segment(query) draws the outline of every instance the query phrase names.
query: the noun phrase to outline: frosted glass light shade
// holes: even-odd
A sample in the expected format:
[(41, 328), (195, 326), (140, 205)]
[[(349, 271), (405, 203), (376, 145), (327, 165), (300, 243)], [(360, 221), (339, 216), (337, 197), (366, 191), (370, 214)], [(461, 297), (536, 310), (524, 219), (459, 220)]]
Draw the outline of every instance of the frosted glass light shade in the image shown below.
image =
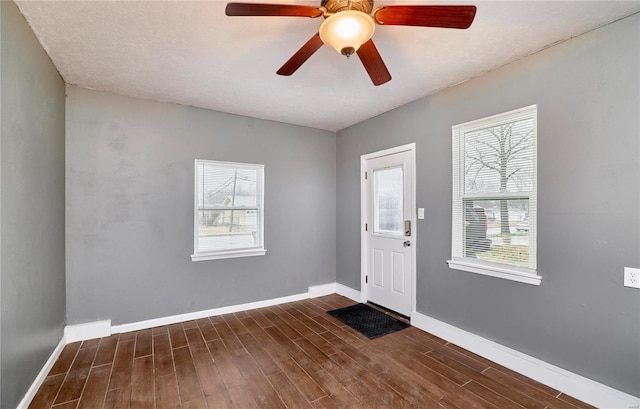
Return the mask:
[(355, 10), (348, 10), (339, 12), (328, 17), (322, 24), (319, 31), (321, 40), (335, 49), (340, 53), (347, 56), (356, 52), (360, 46), (369, 40), (372, 36), (375, 30), (375, 24), (371, 16), (363, 12)]

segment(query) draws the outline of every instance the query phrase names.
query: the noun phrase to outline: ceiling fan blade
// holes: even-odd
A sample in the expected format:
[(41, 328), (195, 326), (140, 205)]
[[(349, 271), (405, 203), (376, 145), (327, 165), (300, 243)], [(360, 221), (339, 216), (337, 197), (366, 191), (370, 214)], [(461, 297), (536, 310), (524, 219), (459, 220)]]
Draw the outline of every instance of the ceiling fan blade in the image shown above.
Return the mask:
[(312, 37), (277, 71), (278, 75), (290, 76), (320, 48), (324, 44), (320, 38), (319, 33), (318, 33)]
[(264, 4), (252, 3), (228, 3), (225, 11), (227, 16), (279, 16), (302, 17), (318, 17), (322, 15), (322, 11), (317, 8), (312, 6), (296, 5)]
[(375, 86), (378, 86), (391, 80), (391, 76), (386, 66), (372, 40), (371, 39), (365, 43), (357, 50), (357, 54), (369, 75)]
[(468, 28), (473, 21), (476, 13), (476, 7), (472, 5), (468, 6), (440, 5), (417, 5), (413, 6), (386, 6), (380, 9), (375, 13), (374, 18), (379, 24), (388, 25), (422, 26), (429, 27), (454, 28), (463, 29)]

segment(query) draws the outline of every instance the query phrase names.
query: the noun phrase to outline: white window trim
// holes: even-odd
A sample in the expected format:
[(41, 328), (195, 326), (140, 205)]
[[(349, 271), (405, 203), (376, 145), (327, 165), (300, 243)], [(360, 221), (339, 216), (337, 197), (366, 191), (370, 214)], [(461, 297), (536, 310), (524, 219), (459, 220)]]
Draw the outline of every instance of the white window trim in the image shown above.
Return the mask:
[[(447, 262), (450, 268), (534, 285), (540, 285), (542, 277), (537, 274), (537, 266), (536, 262), (537, 256), (537, 104), (526, 107), (457, 125), (452, 127), (453, 153), (453, 190), (452, 213), (452, 257)], [(463, 257), (463, 223), (454, 216), (462, 213), (462, 186), (464, 186), (464, 173), (460, 169), (464, 160), (463, 156), (464, 152), (461, 148), (461, 139), (466, 131), (515, 121), (522, 118), (530, 117), (532, 114), (536, 114), (535, 137), (533, 165), (535, 177), (532, 193), (528, 194), (530, 203), (529, 222), (529, 232), (534, 238), (529, 244), (530, 264), (529, 268), (523, 268), (506, 264), (495, 263)], [(503, 194), (507, 197), (518, 197), (517, 193)], [(499, 193), (490, 197), (500, 196)]]
[[(265, 255), (267, 251), (264, 247), (264, 164), (256, 164), (210, 160), (196, 159), (194, 162), (194, 221), (193, 229), (194, 241), (194, 252), (191, 256), (191, 261), (200, 261), (235, 258), (248, 257)], [(250, 208), (257, 210), (259, 237), (261, 245), (256, 247), (206, 252), (197, 252), (198, 246), (198, 195), (197, 174), (198, 163), (212, 163), (218, 166), (223, 166), (235, 168), (246, 168), (259, 169), (258, 176), (257, 186), (259, 202), (256, 207)], [(238, 209), (236, 206), (232, 209)]]
[(191, 261), (201, 261), (221, 259), (235, 258), (255, 256), (260, 256), (266, 254), (267, 249), (261, 248), (263, 249), (251, 249), (233, 250), (223, 251), (225, 252), (209, 253), (195, 254), (191, 255)]
[(536, 285), (540, 285), (542, 277), (537, 275), (535, 271), (525, 269), (521, 269), (515, 266), (503, 265), (491, 265), (491, 263), (478, 261), (479, 262), (472, 262), (467, 259), (455, 259), (446, 261), (450, 268), (463, 271), (470, 272), (493, 277), (501, 278), (524, 283)]

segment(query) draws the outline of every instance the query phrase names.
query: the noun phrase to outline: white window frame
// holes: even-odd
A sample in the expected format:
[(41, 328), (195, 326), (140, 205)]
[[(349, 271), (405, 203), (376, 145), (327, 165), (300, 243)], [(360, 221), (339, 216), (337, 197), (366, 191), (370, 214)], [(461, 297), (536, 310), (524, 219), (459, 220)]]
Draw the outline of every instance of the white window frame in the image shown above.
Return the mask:
[[(256, 256), (265, 255), (267, 250), (264, 247), (264, 164), (254, 164), (222, 161), (195, 159), (194, 166), (194, 252), (191, 256), (192, 261), (200, 261), (222, 259)], [(249, 208), (245, 206), (220, 206), (219, 210), (257, 210), (257, 222), (259, 245), (253, 247), (205, 252), (198, 252), (198, 181), (198, 166), (200, 163), (207, 164), (214, 164), (220, 167), (237, 168), (257, 170), (257, 206)]]
[[(449, 268), (536, 285), (540, 285), (542, 277), (537, 274), (537, 104), (526, 107), (457, 125), (452, 127), (453, 163), (452, 238), (452, 249), (451, 260), (447, 261)], [(523, 195), (516, 193), (484, 195), (464, 195), (464, 134), (471, 131), (499, 125), (520, 120), (534, 117), (533, 188), (531, 193)], [(463, 247), (464, 235), (462, 206), (464, 198), (488, 199), (502, 197), (512, 198), (529, 197), (529, 267), (525, 268), (508, 264), (497, 263), (464, 257)]]

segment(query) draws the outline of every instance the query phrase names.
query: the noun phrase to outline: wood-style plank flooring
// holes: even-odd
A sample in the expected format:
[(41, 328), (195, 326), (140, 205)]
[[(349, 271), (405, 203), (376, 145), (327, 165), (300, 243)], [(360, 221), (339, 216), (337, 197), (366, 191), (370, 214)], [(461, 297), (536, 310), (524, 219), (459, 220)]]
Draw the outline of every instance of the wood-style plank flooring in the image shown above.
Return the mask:
[(168, 408), (198, 409), (231, 408), (448, 408), (472, 409), (477, 408), (546, 408), (569, 409), (592, 407), (575, 399), (413, 327), (371, 341), (328, 315), (326, 311), (354, 303), (338, 294), (270, 307), (207, 318), (66, 345), (29, 407), (33, 409)]

